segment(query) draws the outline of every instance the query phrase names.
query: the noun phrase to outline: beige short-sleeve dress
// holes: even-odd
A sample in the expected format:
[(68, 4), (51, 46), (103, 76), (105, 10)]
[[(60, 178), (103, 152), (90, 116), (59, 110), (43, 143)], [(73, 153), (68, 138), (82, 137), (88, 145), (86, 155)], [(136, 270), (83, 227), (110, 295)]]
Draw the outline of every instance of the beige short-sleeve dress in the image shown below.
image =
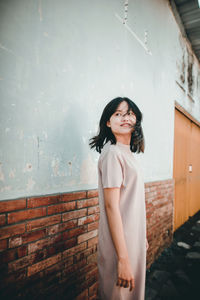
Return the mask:
[[(145, 200), (144, 183), (142, 171), (138, 162), (135, 158), (135, 154), (130, 150), (130, 146), (121, 143), (111, 144), (109, 140), (103, 147), (98, 163), (98, 181), (99, 199), (100, 211), (99, 232), (98, 255), (99, 287), (100, 299), (105, 300), (144, 300), (146, 267), (146, 217)], [(113, 187), (120, 187), (120, 210), (122, 219), (125, 238), (129, 256), (135, 281), (135, 288), (130, 292), (128, 288), (116, 286), (117, 278), (117, 257), (109, 229), (104, 203), (103, 188), (110, 188)]]

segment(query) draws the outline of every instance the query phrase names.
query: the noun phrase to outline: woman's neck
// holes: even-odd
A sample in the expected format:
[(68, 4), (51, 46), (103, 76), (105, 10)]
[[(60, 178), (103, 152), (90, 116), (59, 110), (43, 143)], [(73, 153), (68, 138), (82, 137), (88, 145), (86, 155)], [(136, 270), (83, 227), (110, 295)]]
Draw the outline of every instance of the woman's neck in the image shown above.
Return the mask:
[(118, 142), (126, 145), (130, 145), (131, 137), (119, 136), (115, 136), (116, 140), (116, 142)]

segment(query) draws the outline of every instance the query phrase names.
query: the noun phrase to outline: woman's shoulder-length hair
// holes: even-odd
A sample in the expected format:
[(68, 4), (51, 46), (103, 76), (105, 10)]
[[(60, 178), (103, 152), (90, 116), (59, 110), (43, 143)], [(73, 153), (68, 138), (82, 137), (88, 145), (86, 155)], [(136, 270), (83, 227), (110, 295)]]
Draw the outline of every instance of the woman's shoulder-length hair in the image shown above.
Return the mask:
[(99, 122), (99, 126), (97, 135), (91, 138), (89, 144), (91, 149), (94, 148), (97, 152), (101, 153), (101, 151), (105, 144), (110, 140), (111, 144), (116, 144), (116, 139), (114, 135), (111, 130), (111, 128), (107, 126), (107, 121), (109, 121), (111, 116), (113, 115), (121, 102), (126, 101), (128, 105), (128, 111), (133, 111), (136, 116), (136, 123), (134, 126), (134, 130), (131, 136), (130, 146), (130, 150), (133, 152), (137, 152), (138, 153), (143, 152), (144, 154), (144, 137), (142, 128), (141, 124), (142, 120), (142, 114), (138, 107), (133, 101), (126, 97), (117, 97), (109, 102), (105, 107), (102, 114)]

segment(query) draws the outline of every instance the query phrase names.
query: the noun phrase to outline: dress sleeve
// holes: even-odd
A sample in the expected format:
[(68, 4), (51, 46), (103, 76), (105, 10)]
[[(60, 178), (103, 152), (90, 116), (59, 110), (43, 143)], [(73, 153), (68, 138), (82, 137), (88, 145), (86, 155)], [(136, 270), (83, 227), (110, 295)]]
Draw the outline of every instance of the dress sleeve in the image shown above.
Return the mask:
[(123, 174), (122, 165), (120, 161), (119, 154), (114, 151), (108, 151), (104, 156), (101, 161), (101, 168), (102, 184), (103, 188), (121, 187), (121, 186), (123, 183)]

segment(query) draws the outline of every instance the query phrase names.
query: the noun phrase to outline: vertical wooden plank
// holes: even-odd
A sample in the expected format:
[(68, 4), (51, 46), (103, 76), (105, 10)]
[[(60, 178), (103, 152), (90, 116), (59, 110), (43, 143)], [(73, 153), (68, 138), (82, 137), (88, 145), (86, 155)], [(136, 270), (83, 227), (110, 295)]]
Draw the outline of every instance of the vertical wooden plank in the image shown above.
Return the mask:
[(192, 216), (200, 209), (200, 129), (196, 124), (192, 123), (191, 142), (191, 158), (192, 172), (190, 172), (190, 200), (189, 215)]
[(187, 118), (175, 108), (175, 120), (174, 143), (174, 162), (173, 177), (175, 180), (175, 188), (174, 211), (174, 230), (181, 226), (184, 222), (188, 220), (189, 214), (189, 200), (188, 202), (190, 192), (189, 191), (189, 172), (188, 167), (190, 159), (191, 122), (188, 118)]

